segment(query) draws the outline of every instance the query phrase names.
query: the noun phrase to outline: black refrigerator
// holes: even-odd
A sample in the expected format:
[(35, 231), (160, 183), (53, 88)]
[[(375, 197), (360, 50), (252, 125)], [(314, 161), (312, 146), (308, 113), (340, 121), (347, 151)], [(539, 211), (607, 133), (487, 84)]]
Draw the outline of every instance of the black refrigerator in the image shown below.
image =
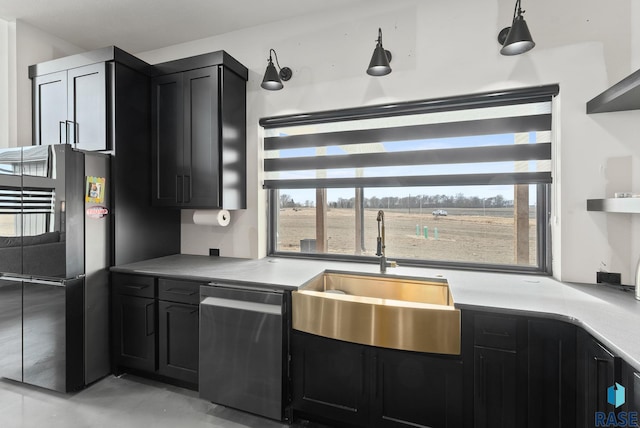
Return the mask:
[(78, 151), (67, 144), (0, 149), (0, 376), (28, 384), (63, 392), (76, 391), (110, 373), (108, 312), (109, 292), (109, 269), (112, 259), (112, 226), (110, 170), (110, 155)]

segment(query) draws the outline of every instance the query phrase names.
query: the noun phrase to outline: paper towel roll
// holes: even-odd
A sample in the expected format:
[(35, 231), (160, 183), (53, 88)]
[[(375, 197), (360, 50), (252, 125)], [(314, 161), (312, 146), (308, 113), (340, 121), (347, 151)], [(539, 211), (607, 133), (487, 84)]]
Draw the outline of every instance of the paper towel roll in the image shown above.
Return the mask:
[(219, 226), (225, 227), (229, 225), (230, 221), (230, 212), (227, 210), (195, 210), (193, 216), (193, 222), (198, 225)]

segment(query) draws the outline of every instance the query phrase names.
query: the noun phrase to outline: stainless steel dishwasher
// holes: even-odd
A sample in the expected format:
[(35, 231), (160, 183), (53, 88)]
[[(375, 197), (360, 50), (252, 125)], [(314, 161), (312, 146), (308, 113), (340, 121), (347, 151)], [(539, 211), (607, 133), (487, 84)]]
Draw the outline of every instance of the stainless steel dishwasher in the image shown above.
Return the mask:
[(200, 288), (199, 379), (199, 397), (215, 403), (282, 421), (286, 377), (284, 356), (286, 347), (286, 305), (283, 291), (266, 290), (220, 283), (211, 283)]

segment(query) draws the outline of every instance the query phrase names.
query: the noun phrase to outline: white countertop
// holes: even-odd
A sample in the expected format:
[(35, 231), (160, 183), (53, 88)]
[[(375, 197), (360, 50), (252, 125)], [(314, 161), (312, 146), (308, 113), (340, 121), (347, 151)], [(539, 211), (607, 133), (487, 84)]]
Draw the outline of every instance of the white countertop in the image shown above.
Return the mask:
[[(635, 299), (633, 291), (604, 285), (562, 283), (546, 276), (523, 275), (399, 266), (387, 269), (387, 276), (444, 277), (448, 283), (457, 308), (496, 312), (518, 313), (568, 321), (582, 327), (636, 369), (640, 371), (640, 302)], [(144, 274), (165, 277), (191, 278), (195, 280), (260, 284), (281, 289), (294, 290), (322, 271), (329, 270), (379, 274), (379, 266), (375, 264), (269, 257), (257, 260), (185, 255), (175, 255), (115, 267), (111, 270), (118, 272)]]

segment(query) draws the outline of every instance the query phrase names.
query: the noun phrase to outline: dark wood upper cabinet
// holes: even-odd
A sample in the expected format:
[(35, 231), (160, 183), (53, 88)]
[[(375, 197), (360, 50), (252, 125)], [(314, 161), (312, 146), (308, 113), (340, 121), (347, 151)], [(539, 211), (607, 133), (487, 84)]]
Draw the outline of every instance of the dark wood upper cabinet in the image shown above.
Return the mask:
[(33, 88), (33, 139), (34, 145), (44, 145), (57, 144), (66, 142), (67, 99), (67, 72), (63, 71), (42, 76), (35, 77), (32, 82)]
[(160, 209), (151, 205), (151, 99), (150, 86), (152, 66), (136, 57), (114, 46), (110, 46), (29, 66), (28, 73), (32, 81), (33, 145), (68, 143), (81, 150), (107, 152), (111, 158), (110, 190), (112, 206), (113, 238), (112, 264), (124, 264), (180, 252), (180, 212), (172, 209)]
[(34, 145), (42, 145), (66, 143), (80, 149), (94, 151), (110, 149), (109, 144), (107, 124), (107, 67), (105, 62), (101, 62), (54, 73), (34, 77), (32, 82), (33, 88), (33, 111)]
[(172, 206), (178, 203), (178, 178), (182, 170), (183, 158), (183, 145), (177, 143), (182, 141), (183, 135), (183, 73), (178, 73), (158, 77), (152, 80), (152, 107), (154, 122), (152, 127), (153, 155), (152, 167), (153, 181), (153, 203), (157, 206)]
[(184, 208), (213, 208), (242, 209), (246, 207), (246, 69), (226, 54), (213, 53), (157, 65), (155, 71), (159, 74), (152, 79), (152, 123), (153, 161), (152, 169), (153, 191), (152, 200), (154, 205)]

